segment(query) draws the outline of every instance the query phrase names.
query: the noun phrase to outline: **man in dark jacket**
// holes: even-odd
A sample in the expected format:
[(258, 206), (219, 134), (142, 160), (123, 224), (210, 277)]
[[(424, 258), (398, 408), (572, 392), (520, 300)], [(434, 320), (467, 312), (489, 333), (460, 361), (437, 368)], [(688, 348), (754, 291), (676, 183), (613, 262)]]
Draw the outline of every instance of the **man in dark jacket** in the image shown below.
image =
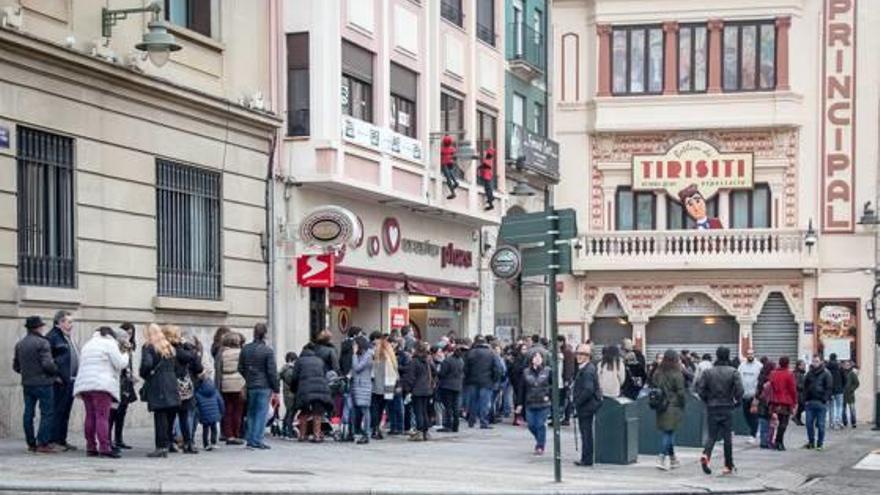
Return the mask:
[(341, 376), (347, 376), (351, 370), (353, 353), (353, 344), (356, 337), (363, 334), (363, 330), (359, 327), (353, 326), (347, 330), (347, 338), (340, 344), (339, 363), (339, 367)]
[(830, 353), (828, 362), (825, 367), (832, 377), (832, 380), (830, 421), (829, 421), (831, 429), (839, 429), (843, 427), (843, 423), (842, 419), (844, 398), (844, 389), (845, 383), (843, 370), (839, 361), (836, 353)]
[(73, 320), (70, 311), (61, 310), (56, 313), (53, 321), (55, 326), (47, 335), (52, 351), (53, 358), (57, 367), (60, 380), (56, 380), (53, 390), (54, 408), (52, 442), (64, 451), (77, 450), (74, 446), (67, 443), (68, 426), (74, 399), (73, 393), (74, 385), (79, 365), (79, 351), (72, 339)]
[[(810, 449), (822, 450), (824, 444), (826, 412), (828, 403), (831, 399), (833, 390), (833, 376), (826, 368), (819, 355), (815, 355), (804, 381), (804, 399), (806, 415), (808, 443), (803, 447)], [(818, 439), (815, 433), (818, 428)]]
[(724, 443), (724, 466), (723, 474), (731, 474), (734, 470), (732, 447), (732, 432), (733, 410), (741, 401), (744, 393), (741, 377), (730, 361), (730, 352), (727, 347), (721, 346), (716, 350), (716, 361), (713, 367), (708, 369), (702, 373), (696, 385), (696, 391), (705, 404), (707, 409), (708, 434), (701, 459), (701, 466), (705, 474), (711, 474), (710, 461), (714, 446), (720, 437)]
[(265, 342), (268, 330), (265, 324), (259, 323), (254, 326), (254, 340), (242, 349), (239, 359), (238, 370), (245, 379), (247, 392), (247, 426), (246, 439), (247, 447), (251, 449), (270, 449), (263, 441), (270, 397), (279, 392), (276, 363), (274, 352)]
[(295, 408), (300, 411), (299, 424), (299, 440), (304, 441), (309, 438), (309, 431), (311, 428), (312, 440), (319, 443), (323, 441), (322, 423), (325, 412), (332, 410), (333, 405), (327, 375), (326, 363), (313, 350), (318, 345), (310, 343), (304, 348), (300, 357), (296, 362), (290, 375), (289, 385), (295, 394), (296, 401)]
[(327, 330), (322, 330), (317, 336), (313, 348), (315, 353), (325, 364), (325, 372), (329, 371), (333, 371), (338, 374), (340, 370), (338, 355), (335, 348), (332, 343), (332, 334)]
[[(50, 344), (47, 338), (43, 336), (45, 325), (40, 317), (33, 316), (26, 319), (25, 326), (27, 332), (24, 338), (16, 344), (14, 353), (13, 370), (21, 375), (21, 380), (24, 396), (24, 406), (23, 425), (29, 452), (52, 453), (58, 452), (50, 445), (54, 411), (53, 398), (53, 385), (58, 377), (58, 369), (52, 357)], [(35, 437), (33, 423), (37, 402), (40, 408), (40, 420), (38, 432)]]
[(571, 346), (566, 341), (566, 337), (560, 334), (557, 338), (559, 350), (562, 358), (560, 362), (561, 370), (561, 380), (557, 380), (560, 390), (560, 397), (562, 402), (563, 414), (563, 419), (561, 424), (564, 426), (569, 426), (571, 415), (573, 410), (570, 393), (572, 382), (578, 369), (578, 365), (576, 361), (575, 353)]
[(593, 446), (593, 432), (594, 414), (601, 406), (603, 397), (598, 379), (597, 367), (591, 362), (591, 347), (587, 344), (580, 344), (577, 348), (575, 354), (578, 367), (572, 387), (572, 401), (576, 414), (581, 437), (581, 449), (582, 453), (580, 461), (575, 461), (575, 465), (585, 467), (592, 466), (594, 461)]
[(460, 415), (458, 409), (459, 397), (462, 391), (464, 374), (464, 363), (460, 349), (457, 348), (447, 355), (440, 365), (438, 376), (438, 391), (440, 400), (443, 405), (443, 412), (442, 427), (438, 432), (458, 432)]
[(474, 427), (478, 418), (482, 429), (491, 429), (489, 422), (489, 410), (495, 382), (500, 378), (501, 374), (495, 354), (486, 342), (484, 336), (477, 336), (474, 340), (474, 346), (467, 353), (464, 363), (464, 384), (471, 386), (471, 396), (468, 401), (467, 419), (469, 427)]

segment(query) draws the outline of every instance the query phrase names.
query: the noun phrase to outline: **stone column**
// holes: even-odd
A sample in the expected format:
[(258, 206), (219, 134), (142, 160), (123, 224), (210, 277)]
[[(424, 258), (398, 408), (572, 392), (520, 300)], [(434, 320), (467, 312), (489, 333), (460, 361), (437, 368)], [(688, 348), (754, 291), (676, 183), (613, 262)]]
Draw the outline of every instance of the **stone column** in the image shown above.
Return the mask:
[(776, 25), (777, 29), (776, 40), (777, 57), (776, 62), (776, 89), (782, 91), (790, 90), (789, 77), (789, 32), (791, 24), (791, 20), (790, 16), (785, 16), (776, 18)]
[(665, 35), (664, 72), (664, 95), (678, 94), (678, 72), (677, 68), (678, 36), (678, 22), (663, 22), (663, 30)]
[(597, 25), (596, 28), (598, 39), (598, 48), (599, 52), (598, 57), (598, 72), (597, 97), (611, 96), (611, 34), (612, 30), (610, 25), (605, 24), (603, 25)]
[(707, 90), (708, 93), (720, 93), (722, 90), (722, 45), (723, 20), (719, 19), (710, 19), (708, 23), (709, 37), (709, 64), (708, 68), (709, 74), (709, 82)]

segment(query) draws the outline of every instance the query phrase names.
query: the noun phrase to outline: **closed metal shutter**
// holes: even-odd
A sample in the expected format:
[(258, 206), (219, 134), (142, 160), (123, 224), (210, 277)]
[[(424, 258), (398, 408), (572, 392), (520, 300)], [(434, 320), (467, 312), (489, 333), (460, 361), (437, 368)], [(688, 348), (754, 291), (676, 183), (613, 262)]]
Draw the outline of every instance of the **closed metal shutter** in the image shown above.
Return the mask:
[(620, 318), (612, 317), (600, 317), (594, 319), (590, 326), (590, 338), (592, 345), (593, 356), (597, 358), (601, 356), (601, 352), (603, 347), (611, 345), (621, 345), (623, 338), (632, 338), (632, 326), (626, 322), (622, 322)]
[(716, 351), (719, 346), (724, 345), (730, 349), (732, 358), (738, 354), (739, 328), (735, 318), (726, 316), (714, 317), (661, 317), (653, 318), (648, 324), (646, 330), (646, 338), (647, 348), (646, 359), (650, 362), (655, 359), (656, 354), (665, 352), (669, 348), (679, 351), (686, 350), (703, 354), (710, 354), (714, 360)]
[(752, 338), (752, 344), (757, 357), (766, 356), (776, 362), (780, 356), (789, 356), (793, 361), (797, 359), (798, 343), (798, 325), (785, 299), (781, 293), (775, 292), (770, 294), (761, 311), (753, 327)]

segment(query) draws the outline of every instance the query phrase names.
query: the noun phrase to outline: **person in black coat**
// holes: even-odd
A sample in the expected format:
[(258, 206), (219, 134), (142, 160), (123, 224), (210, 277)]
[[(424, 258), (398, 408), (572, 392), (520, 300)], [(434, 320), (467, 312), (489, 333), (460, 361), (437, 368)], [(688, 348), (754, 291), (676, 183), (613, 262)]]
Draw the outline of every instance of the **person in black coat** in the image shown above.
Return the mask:
[(593, 450), (593, 421), (595, 413), (602, 404), (603, 396), (598, 378), (598, 372), (591, 360), (592, 354), (590, 344), (581, 344), (576, 348), (575, 355), (578, 367), (572, 387), (573, 404), (576, 414), (581, 437), (581, 460), (575, 461), (575, 465), (585, 467), (592, 466), (594, 461)]
[[(196, 379), (203, 371), (200, 355), (191, 343), (183, 341), (179, 327), (172, 325), (166, 325), (162, 330), (168, 340), (175, 349), (175, 373), (178, 384), (178, 391), (180, 402), (177, 412), (178, 424), (183, 441), (183, 452), (190, 454), (198, 453), (194, 446), (191, 416), (195, 406), (194, 396)], [(168, 448), (172, 453), (176, 450), (173, 444)], [(173, 434), (173, 425), (170, 433)]]
[[(113, 404), (110, 415), (110, 429), (113, 440), (113, 446), (117, 449), (131, 449), (132, 447), (124, 443), (123, 434), (124, 424), (129, 404), (137, 401), (137, 398), (134, 385), (133, 366), (133, 359), (128, 359), (128, 365), (123, 370), (120, 375), (120, 399), (118, 403)], [(135, 329), (134, 325), (128, 322), (124, 322), (119, 326), (125, 333), (126, 337), (120, 341), (120, 346), (123, 352), (132, 355), (136, 348)]]
[(332, 343), (332, 335), (328, 330), (323, 330), (317, 335), (313, 349), (315, 353), (324, 363), (325, 367), (325, 371), (332, 371), (338, 374), (340, 371), (340, 367), (339, 358), (336, 349)]
[(415, 441), (425, 441), (429, 440), (428, 430), (429, 426), (428, 415), (428, 408), (434, 389), (434, 374), (430, 360), (430, 345), (421, 341), (416, 347), (416, 351), (403, 379), (403, 386), (404, 394), (411, 394), (416, 423), (416, 430), (409, 439)]
[(296, 398), (295, 407), (299, 412), (298, 424), (299, 436), (299, 441), (309, 440), (318, 443), (323, 442), (322, 422), (326, 411), (332, 410), (333, 406), (325, 365), (325, 361), (318, 356), (315, 351), (316, 344), (311, 343), (306, 345), (295, 364), (288, 383)]
[(341, 376), (347, 376), (351, 370), (352, 365), (353, 349), (354, 339), (358, 336), (363, 334), (363, 330), (359, 327), (353, 326), (348, 328), (347, 337), (340, 345), (339, 362), (339, 371)]
[(50, 344), (54, 361), (58, 369), (58, 379), (53, 386), (54, 413), (53, 418), (53, 432), (51, 436), (51, 442), (65, 451), (76, 450), (74, 446), (67, 443), (67, 439), (69, 420), (74, 400), (73, 392), (74, 384), (79, 365), (79, 351), (72, 338), (73, 324), (72, 314), (68, 311), (62, 310), (56, 313), (53, 321), (54, 325), (52, 329), (46, 336)]
[(528, 360), (527, 355), (528, 347), (523, 343), (518, 343), (514, 349), (511, 356), (509, 370), (509, 374), (513, 395), (514, 414), (513, 425), (518, 426), (523, 419), (522, 413), (515, 412), (524, 406), (524, 372), (528, 365)]
[(463, 387), (464, 369), (464, 362), (462, 358), (462, 352), (460, 348), (455, 348), (451, 353), (447, 354), (440, 366), (438, 374), (438, 390), (440, 400), (443, 405), (443, 411), (442, 427), (438, 432), (458, 432), (460, 416), (458, 409), (459, 398)]
[(171, 445), (171, 431), (174, 418), (180, 406), (175, 368), (175, 350), (166, 338), (158, 325), (152, 324), (147, 328), (146, 335), (147, 344), (142, 347), (141, 362), (138, 375), (145, 381), (141, 391), (141, 400), (147, 403), (148, 410), (154, 414), (155, 441), (156, 450), (147, 457), (166, 457)]
[(485, 337), (477, 336), (474, 341), (474, 346), (468, 351), (464, 360), (464, 384), (470, 386), (471, 396), (468, 401), (468, 411), (467, 418), (469, 427), (473, 427), (479, 418), (480, 429), (491, 429), (489, 422), (489, 412), (494, 384), (500, 379), (502, 371), (498, 365), (498, 361), (495, 354), (486, 342)]

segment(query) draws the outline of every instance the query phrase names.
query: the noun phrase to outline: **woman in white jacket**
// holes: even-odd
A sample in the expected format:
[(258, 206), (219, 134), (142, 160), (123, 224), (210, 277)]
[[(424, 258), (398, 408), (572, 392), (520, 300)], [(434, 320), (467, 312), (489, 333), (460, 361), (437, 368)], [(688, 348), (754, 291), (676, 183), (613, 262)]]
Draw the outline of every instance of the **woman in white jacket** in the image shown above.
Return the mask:
[(119, 401), (120, 385), (120, 373), (128, 365), (129, 355), (121, 352), (120, 345), (114, 332), (110, 327), (100, 327), (83, 347), (80, 354), (78, 375), (74, 385), (74, 394), (83, 400), (85, 407), (85, 419), (84, 430), (88, 456), (119, 458), (120, 454), (112, 449), (110, 438), (110, 411), (112, 403)]

